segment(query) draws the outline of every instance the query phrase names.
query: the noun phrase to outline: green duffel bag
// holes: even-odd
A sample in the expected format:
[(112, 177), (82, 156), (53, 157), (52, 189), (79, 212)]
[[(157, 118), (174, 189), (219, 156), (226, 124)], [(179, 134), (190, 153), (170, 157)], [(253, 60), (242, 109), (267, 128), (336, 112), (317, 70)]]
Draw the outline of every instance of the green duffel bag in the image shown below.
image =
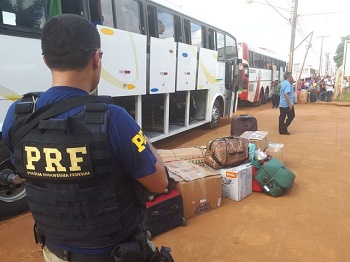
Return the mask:
[(281, 196), (289, 191), (293, 183), (295, 178), (295, 174), (291, 170), (284, 166), (284, 164), (278, 160), (274, 158), (270, 158), (269, 160), (262, 165), (256, 174), (255, 178), (261, 187), (263, 191), (275, 197)]

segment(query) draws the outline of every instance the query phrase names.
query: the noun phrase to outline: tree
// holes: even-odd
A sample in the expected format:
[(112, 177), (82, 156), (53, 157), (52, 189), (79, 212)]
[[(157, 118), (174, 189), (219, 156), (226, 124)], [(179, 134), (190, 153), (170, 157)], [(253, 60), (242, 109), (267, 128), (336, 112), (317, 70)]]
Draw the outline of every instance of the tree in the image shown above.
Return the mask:
[(345, 36), (347, 37), (341, 37), (341, 44), (340, 42), (336, 50), (336, 54), (333, 58), (334, 62), (336, 63), (336, 67), (338, 68), (342, 66), (343, 61), (344, 49), (344, 45), (346, 40), (350, 40), (350, 35)]

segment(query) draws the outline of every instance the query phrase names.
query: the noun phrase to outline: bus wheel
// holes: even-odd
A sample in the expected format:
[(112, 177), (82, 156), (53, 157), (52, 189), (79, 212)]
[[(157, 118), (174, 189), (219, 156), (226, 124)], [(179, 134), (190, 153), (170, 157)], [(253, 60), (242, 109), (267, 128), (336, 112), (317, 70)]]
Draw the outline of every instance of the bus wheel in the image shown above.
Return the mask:
[[(0, 182), (0, 219), (6, 219), (22, 213), (28, 210), (28, 206), (26, 198), (26, 193), (24, 183), (20, 184), (16, 184), (5, 182)], [(4, 142), (1, 138), (1, 132), (0, 135), (0, 171), (5, 170), (6, 173), (13, 173), (15, 169), (11, 162), (9, 158), (10, 154), (4, 143)]]
[(219, 101), (216, 100), (214, 103), (212, 110), (212, 117), (210, 123), (210, 127), (213, 128), (217, 127), (220, 123), (221, 116), (220, 105)]
[(253, 106), (255, 107), (259, 107), (262, 103), (261, 95), (260, 93), (259, 100), (255, 102), (253, 102)]
[[(28, 210), (28, 205), (26, 199), (26, 193), (24, 183), (18, 184), (4, 182), (0, 182), (0, 219), (7, 219), (16, 215), (18, 215)], [(14, 173), (15, 169), (9, 159), (0, 164), (0, 171), (4, 171), (7, 173)]]
[(262, 90), (261, 89), (259, 100), (260, 98), (261, 104), (265, 104), (266, 102), (266, 96), (264, 91)]

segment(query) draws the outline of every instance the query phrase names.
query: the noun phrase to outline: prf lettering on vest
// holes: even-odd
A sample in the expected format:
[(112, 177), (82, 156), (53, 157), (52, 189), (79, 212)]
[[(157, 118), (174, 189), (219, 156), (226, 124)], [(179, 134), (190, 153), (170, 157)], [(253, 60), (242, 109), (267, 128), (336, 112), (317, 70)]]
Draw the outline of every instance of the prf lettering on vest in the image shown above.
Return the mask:
[[(62, 153), (56, 148), (43, 148), (43, 152), (45, 156), (46, 165), (45, 170), (48, 172), (65, 172), (67, 171), (66, 167), (62, 166), (61, 162), (62, 158)], [(77, 171), (81, 171), (81, 166), (80, 168), (79, 163), (84, 161), (82, 157), (78, 157), (78, 154), (85, 155), (88, 153), (86, 147), (77, 147), (75, 148), (66, 148), (66, 152), (69, 156), (70, 161), (71, 165), (68, 169), (72, 172)], [(35, 170), (35, 162), (40, 161), (41, 157), (41, 153), (38, 148), (31, 146), (26, 146), (24, 147), (27, 157), (27, 162), (26, 166), (27, 170)]]
[(138, 152), (142, 152), (146, 147), (146, 139), (143, 134), (142, 130), (140, 130), (138, 134), (137, 134), (132, 138), (132, 142), (135, 144), (138, 149)]

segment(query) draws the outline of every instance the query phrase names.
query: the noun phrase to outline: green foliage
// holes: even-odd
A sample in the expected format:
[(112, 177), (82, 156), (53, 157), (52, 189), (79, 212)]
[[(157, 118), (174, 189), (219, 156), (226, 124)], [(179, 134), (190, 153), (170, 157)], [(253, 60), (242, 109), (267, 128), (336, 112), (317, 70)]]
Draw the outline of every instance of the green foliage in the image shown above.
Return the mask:
[(346, 40), (350, 40), (350, 35), (345, 36), (347, 37), (341, 37), (341, 44), (340, 42), (336, 50), (336, 54), (333, 58), (334, 62), (336, 63), (336, 67), (338, 68), (342, 65), (343, 61), (344, 49), (344, 44)]
[(350, 102), (350, 91), (346, 91), (348, 92), (344, 92), (342, 97), (339, 95), (335, 100), (335, 101), (346, 102)]

